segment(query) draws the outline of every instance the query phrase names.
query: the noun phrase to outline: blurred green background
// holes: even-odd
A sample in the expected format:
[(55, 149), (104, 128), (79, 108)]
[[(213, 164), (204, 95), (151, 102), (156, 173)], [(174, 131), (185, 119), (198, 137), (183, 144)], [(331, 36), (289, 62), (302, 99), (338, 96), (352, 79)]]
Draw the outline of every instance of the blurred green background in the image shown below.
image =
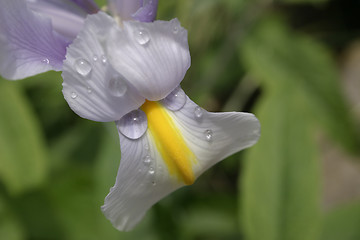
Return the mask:
[(192, 65), (182, 83), (185, 92), (198, 104), (211, 111), (246, 111), (256, 113), (262, 125), (262, 136), (257, 145), (218, 164), (199, 178), (193, 186), (180, 189), (155, 205), (136, 229), (128, 233), (117, 232), (99, 210), (109, 189), (113, 185), (120, 160), (119, 141), (114, 123), (98, 123), (82, 119), (72, 112), (63, 98), (60, 73), (51, 72), (16, 82), (0, 79), (0, 240), (17, 240), (68, 239), (72, 240), (113, 239), (190, 239), (203, 240), (228, 239), (263, 240), (360, 240), (360, 0), (322, 0), (185, 0), (173, 1), (159, 0), (158, 19), (170, 20), (176, 16), (188, 31)]

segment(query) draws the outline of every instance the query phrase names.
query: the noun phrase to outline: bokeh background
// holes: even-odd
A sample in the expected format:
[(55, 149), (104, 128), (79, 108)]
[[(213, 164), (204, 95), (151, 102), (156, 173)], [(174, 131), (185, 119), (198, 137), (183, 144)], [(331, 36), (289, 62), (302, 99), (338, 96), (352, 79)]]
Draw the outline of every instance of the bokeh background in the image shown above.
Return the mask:
[[(219, 239), (272, 240), (360, 240), (360, 5), (360, 0), (178, 0), (159, 0), (158, 19), (169, 20), (176, 17), (188, 31), (192, 65), (182, 83), (185, 92), (198, 104), (211, 111), (246, 111), (256, 113), (262, 125), (262, 136), (257, 146), (234, 155), (218, 164), (199, 178), (193, 186), (180, 189), (155, 205), (135, 230), (125, 233), (116, 231), (102, 214), (100, 208), (107, 193), (114, 182), (121, 155), (115, 123), (98, 123), (82, 119), (72, 112), (63, 98), (60, 73), (51, 72), (16, 82), (0, 79), (0, 240), (28, 240), (67, 239), (71, 240), (114, 239), (181, 239), (211, 240)], [(105, 1), (96, 1), (102, 6)]]

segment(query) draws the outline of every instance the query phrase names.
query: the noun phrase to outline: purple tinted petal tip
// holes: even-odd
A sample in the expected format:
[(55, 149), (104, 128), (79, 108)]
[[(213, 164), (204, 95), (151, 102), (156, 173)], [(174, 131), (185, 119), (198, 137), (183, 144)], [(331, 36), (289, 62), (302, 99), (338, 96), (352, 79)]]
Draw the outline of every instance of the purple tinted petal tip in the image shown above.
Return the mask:
[(87, 13), (92, 14), (97, 13), (99, 10), (99, 8), (96, 3), (92, 0), (69, 0), (75, 3), (86, 11)]
[(137, 20), (141, 22), (150, 22), (154, 21), (156, 17), (158, 4), (158, 0), (143, 0), (142, 3), (143, 1), (142, 7), (137, 10), (132, 16), (135, 20)]
[(65, 59), (66, 49), (69, 43), (63, 36), (54, 31), (50, 19), (44, 17), (29, 10), (24, 0), (14, 0), (10, 1), (1, 1), (0, 6), (0, 74), (9, 79), (19, 79), (34, 75), (43, 72), (51, 70), (61, 70), (63, 61)]

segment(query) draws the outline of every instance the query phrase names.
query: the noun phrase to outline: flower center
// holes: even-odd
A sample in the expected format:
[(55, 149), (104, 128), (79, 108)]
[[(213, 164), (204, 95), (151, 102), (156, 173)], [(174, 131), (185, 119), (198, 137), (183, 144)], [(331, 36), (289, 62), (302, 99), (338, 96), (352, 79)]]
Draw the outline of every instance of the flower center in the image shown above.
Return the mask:
[(148, 129), (155, 141), (157, 148), (164, 160), (171, 175), (175, 175), (187, 185), (194, 184), (195, 178), (191, 164), (196, 163), (196, 158), (192, 151), (188, 147), (183, 138), (180, 132), (169, 115), (168, 110), (162, 106), (159, 102), (147, 101), (140, 108), (146, 113), (148, 121)]

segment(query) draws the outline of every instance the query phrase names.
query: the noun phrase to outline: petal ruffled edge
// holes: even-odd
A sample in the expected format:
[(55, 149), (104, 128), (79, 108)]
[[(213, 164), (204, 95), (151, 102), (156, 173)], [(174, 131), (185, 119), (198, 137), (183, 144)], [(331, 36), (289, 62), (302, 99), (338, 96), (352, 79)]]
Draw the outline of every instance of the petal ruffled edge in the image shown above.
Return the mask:
[(184, 107), (177, 111), (168, 111), (178, 128), (183, 135), (184, 139), (189, 147), (195, 155), (199, 164), (194, 166), (194, 172), (197, 177), (209, 168), (227, 157), (246, 148), (250, 147), (256, 143), (260, 136), (260, 124), (257, 118), (252, 113), (236, 112), (226, 112), (214, 113), (204, 110), (187, 97)]

